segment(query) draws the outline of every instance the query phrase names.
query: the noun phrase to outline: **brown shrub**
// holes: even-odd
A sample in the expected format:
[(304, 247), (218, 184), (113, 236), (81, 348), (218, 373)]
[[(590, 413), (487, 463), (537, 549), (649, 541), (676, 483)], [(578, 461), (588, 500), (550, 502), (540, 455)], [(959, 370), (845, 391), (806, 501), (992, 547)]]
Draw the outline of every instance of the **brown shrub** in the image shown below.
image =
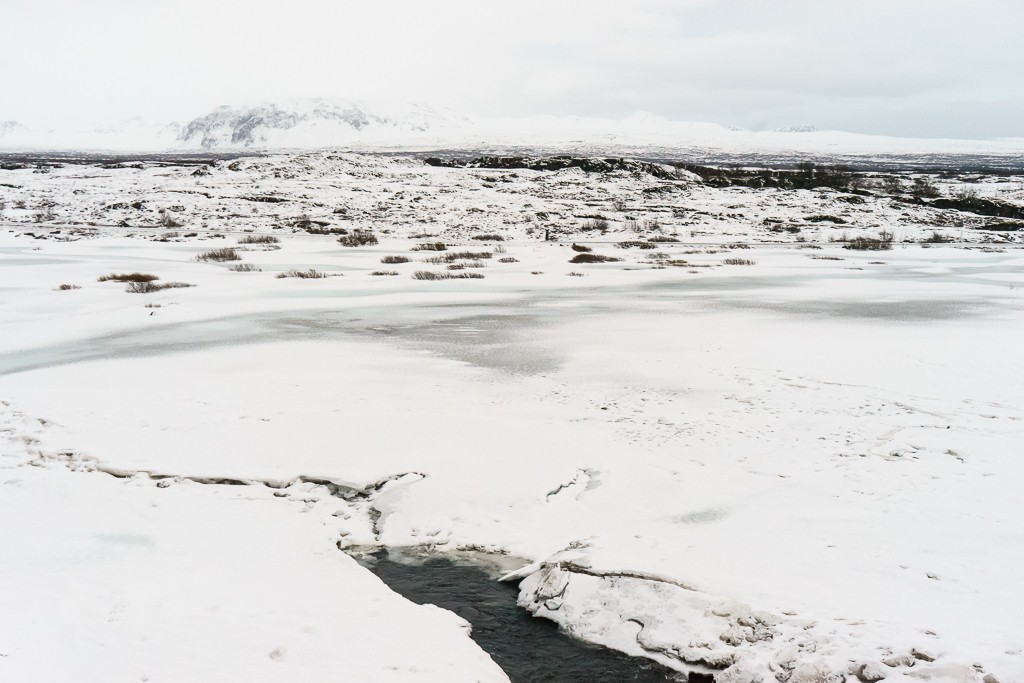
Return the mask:
[(593, 253), (579, 253), (568, 262), (573, 263), (592, 263), (615, 262), (622, 261), (622, 259)]
[(242, 259), (237, 253), (234, 248), (227, 247), (208, 251), (200, 254), (194, 258), (198, 261), (204, 262), (213, 261), (219, 262), (234, 261), (238, 261)]

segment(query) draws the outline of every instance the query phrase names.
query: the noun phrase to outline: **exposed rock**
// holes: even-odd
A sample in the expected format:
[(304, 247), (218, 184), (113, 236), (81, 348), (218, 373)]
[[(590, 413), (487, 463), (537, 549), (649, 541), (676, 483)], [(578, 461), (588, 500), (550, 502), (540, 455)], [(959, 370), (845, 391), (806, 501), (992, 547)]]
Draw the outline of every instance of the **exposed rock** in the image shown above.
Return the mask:
[(854, 674), (857, 678), (865, 683), (874, 683), (886, 678), (887, 674), (881, 663), (877, 662), (866, 662), (854, 668)]
[(621, 171), (645, 173), (664, 180), (676, 180), (676, 173), (663, 165), (620, 158), (594, 158), (563, 156), (532, 158), (513, 156), (483, 156), (472, 159), (443, 159), (436, 157), (428, 157), (423, 161), (429, 165), (439, 167), (460, 168), (513, 169), (524, 169), (548, 171), (556, 171), (571, 168), (578, 168), (587, 173), (605, 173), (615, 171)]
[(751, 608), (746, 604), (733, 601), (727, 601), (714, 607), (710, 610), (713, 615), (721, 617), (731, 617), (735, 618), (746, 617), (751, 614)]
[(715, 679), (717, 683), (762, 683), (763, 679), (761, 674), (745, 667), (740, 664), (735, 664), (718, 674)]
[(831, 683), (835, 681), (841, 680), (842, 676), (833, 672), (825, 663), (820, 661), (812, 662), (805, 661), (798, 664), (794, 669), (792, 674), (789, 679), (789, 683)]
[(916, 663), (916, 659), (910, 654), (904, 654), (900, 655), (893, 655), (882, 660), (885, 665), (895, 668), (900, 666), (911, 667)]

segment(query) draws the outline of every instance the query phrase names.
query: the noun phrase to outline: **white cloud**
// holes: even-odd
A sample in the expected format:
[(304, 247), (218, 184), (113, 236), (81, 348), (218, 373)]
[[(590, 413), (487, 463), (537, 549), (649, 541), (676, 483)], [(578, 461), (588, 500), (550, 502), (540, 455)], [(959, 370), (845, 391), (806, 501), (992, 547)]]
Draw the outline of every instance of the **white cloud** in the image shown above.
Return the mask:
[(1015, 33), (1024, 20), (1024, 3), (1011, 0), (863, 0), (847, 3), (798, 0), (529, 0), (497, 2), (474, 0), (382, 0), (376, 1), (270, 0), (0, 0), (0, 25), (6, 28), (0, 51), (4, 80), (0, 117), (53, 126), (69, 120), (105, 121), (140, 114), (156, 118), (186, 118), (218, 104), (290, 97), (421, 99), (487, 115), (543, 113), (618, 116), (645, 109), (674, 118), (711, 120), (729, 124), (773, 127), (797, 122), (881, 133), (973, 136), (1024, 135), (1024, 120), (977, 112), (982, 107), (1002, 107), (1009, 113), (1024, 110), (1023, 48)]

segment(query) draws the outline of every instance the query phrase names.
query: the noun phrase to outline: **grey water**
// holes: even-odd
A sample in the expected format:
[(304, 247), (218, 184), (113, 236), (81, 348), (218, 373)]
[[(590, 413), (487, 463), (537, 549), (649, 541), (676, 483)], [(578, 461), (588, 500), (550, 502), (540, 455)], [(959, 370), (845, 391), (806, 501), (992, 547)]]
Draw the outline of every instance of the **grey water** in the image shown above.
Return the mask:
[[(447, 558), (431, 557), (415, 563), (391, 558), (386, 550), (381, 550), (363, 563), (396, 592), (419, 604), (432, 604), (455, 613), (472, 625), (471, 637), (505, 672), (513, 683), (664, 683), (668, 681), (687, 681), (686, 675), (644, 658), (635, 657), (573, 638), (560, 630), (552, 621), (534, 616), (517, 605), (517, 585), (497, 581), (481, 567), (454, 562)], [(695, 678), (711, 679), (698, 673)]]

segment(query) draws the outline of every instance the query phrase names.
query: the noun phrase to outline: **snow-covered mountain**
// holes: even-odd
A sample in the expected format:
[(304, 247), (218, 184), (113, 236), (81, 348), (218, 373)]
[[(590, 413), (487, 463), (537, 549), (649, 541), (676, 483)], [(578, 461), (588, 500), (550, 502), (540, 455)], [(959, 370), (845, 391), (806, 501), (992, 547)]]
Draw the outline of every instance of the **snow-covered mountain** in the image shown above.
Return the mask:
[(17, 121), (9, 120), (7, 121), (0, 121), (0, 136), (11, 135), (25, 128), (22, 124)]
[(43, 129), (31, 128), (14, 121), (0, 122), (0, 150), (93, 150), (116, 151), (163, 150), (175, 147), (181, 127), (176, 123), (153, 123), (137, 117), (109, 125), (84, 129)]
[(153, 123), (136, 117), (115, 125), (89, 129), (41, 130), (12, 121), (0, 122), (0, 150), (35, 151), (62, 150), (140, 152), (193, 151), (269, 151), (334, 148), (361, 151), (406, 151), (457, 148), (495, 151), (522, 147), (601, 154), (664, 156), (695, 153), (848, 155), (943, 154), (1024, 155), (1024, 139), (970, 140), (902, 138), (821, 130), (802, 125), (761, 132), (709, 123), (676, 121), (642, 111), (621, 119), (569, 116), (537, 116), (522, 118), (474, 118), (428, 104), (315, 99), (220, 107), (184, 123)]
[(797, 124), (776, 128), (775, 132), (805, 133), (815, 132), (818, 130), (816, 126), (808, 124)]
[(182, 146), (209, 149), (234, 148), (295, 148), (326, 147), (369, 141), (401, 141), (433, 134), (452, 133), (472, 125), (471, 120), (452, 111), (417, 103), (374, 103), (351, 101), (308, 100), (243, 106), (224, 106), (191, 121), (183, 127), (178, 137)]

